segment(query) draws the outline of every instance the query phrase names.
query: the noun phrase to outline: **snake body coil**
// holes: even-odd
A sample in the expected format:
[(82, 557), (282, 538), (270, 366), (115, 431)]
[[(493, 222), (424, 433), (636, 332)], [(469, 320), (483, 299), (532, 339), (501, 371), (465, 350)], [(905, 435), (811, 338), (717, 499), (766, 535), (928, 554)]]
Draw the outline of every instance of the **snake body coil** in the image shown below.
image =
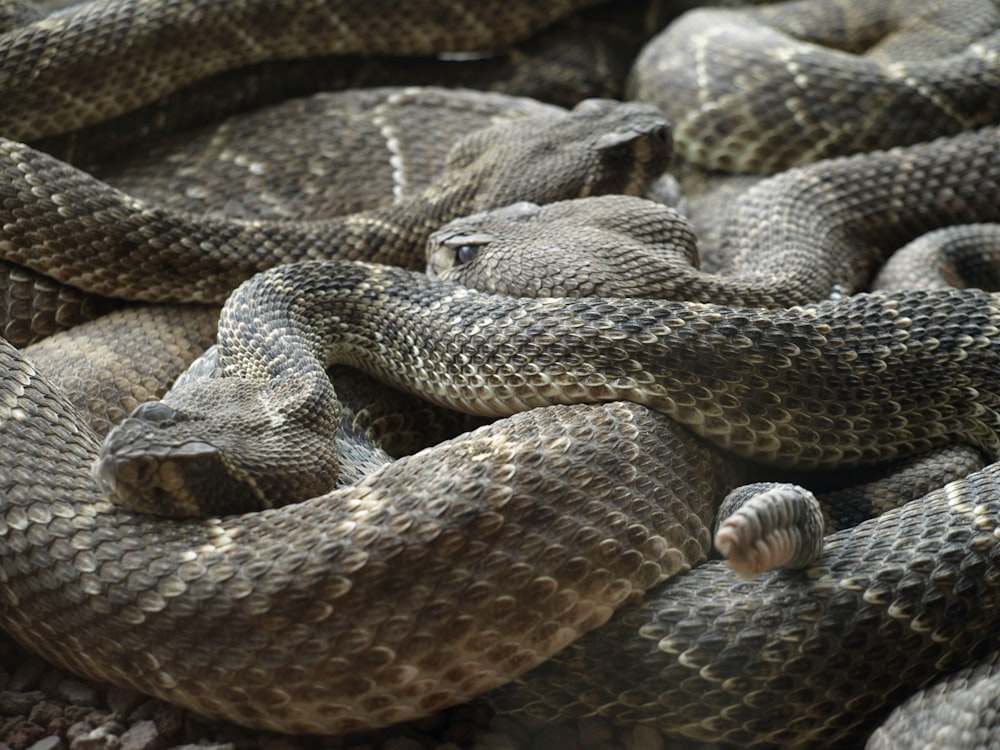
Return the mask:
[[(0, 343), (0, 463), (10, 469), (0, 493), (4, 513), (0, 533), (0, 620), (6, 630), (49, 660), (93, 679), (127, 685), (206, 714), (261, 728), (292, 732), (339, 733), (402, 721), (461, 702), (526, 670), (586, 631), (602, 623), (623, 600), (705, 557), (711, 508), (701, 499), (718, 495), (728, 473), (719, 458), (686, 437), (668, 420), (631, 405), (594, 406), (582, 422), (570, 407), (532, 411), (391, 465), (358, 485), (309, 501), (262, 513), (216, 519), (175, 521), (125, 511), (104, 500), (89, 472), (99, 443), (76, 412), (14, 349)], [(56, 439), (64, 460), (49, 472), (35, 472)], [(687, 457), (684, 463), (668, 467), (659, 456), (665, 448)]]
[[(771, 464), (801, 468), (832, 467), (893, 459), (952, 441), (966, 442), (998, 457), (998, 309), (993, 295), (973, 290), (854, 296), (842, 301), (771, 311), (642, 299), (523, 299), (487, 295), (400, 269), (340, 261), (282, 265), (253, 278), (230, 296), (220, 319), (219, 361), (226, 378), (204, 381), (176, 396), (159, 412), (109, 435), (100, 475), (109, 480), (109, 490), (126, 498), (112, 480), (129, 465), (121, 480), (154, 480), (147, 470), (136, 473), (124, 456), (163, 429), (163, 447), (204, 440), (204, 458), (232, 463), (210, 449), (238, 434), (235, 442), (253, 452), (255, 434), (265, 443), (280, 434), (287, 454), (297, 445), (309, 457), (325, 404), (331, 399), (323, 368), (336, 362), (355, 364), (390, 383), (445, 405), (476, 413), (502, 415), (553, 403), (594, 403), (627, 398), (657, 409), (729, 451)], [(324, 491), (323, 485), (309, 487), (285, 478), (262, 494), (295, 499), (296, 486), (307, 494)], [(206, 467), (190, 480), (211, 483), (225, 479)], [(170, 471), (180, 499), (196, 490)], [(255, 421), (239, 429), (238, 413), (252, 405)], [(262, 471), (236, 495), (270, 482)], [(148, 510), (159, 506), (155, 493), (135, 504)], [(212, 423), (227, 402), (233, 404), (225, 419)], [(310, 472), (323, 477), (320, 459)], [(245, 461), (246, 472), (259, 460)]]
[[(717, 267), (738, 277), (726, 304), (707, 304), (716, 278), (699, 290), (703, 304), (629, 299), (525, 300), (485, 295), (401, 270), (344, 261), (307, 262), (266, 272), (243, 285), (225, 307), (220, 344), (221, 378), (180, 386), (164, 403), (143, 407), (100, 448), (86, 421), (15, 349), (0, 345), (0, 623), (23, 644), (80, 675), (137, 688), (208, 715), (280, 731), (339, 733), (393, 723), (439, 710), (524, 675), (492, 699), (546, 716), (600, 715), (690, 737), (754, 745), (853, 741), (910, 692), (993, 652), (999, 630), (997, 463), (828, 541), (823, 558), (805, 571), (740, 583), (707, 556), (713, 503), (732, 486), (735, 469), (673, 419), (723, 448), (775, 465), (823, 468), (877, 462), (956, 442), (1000, 459), (999, 297), (977, 290), (865, 294), (818, 302), (865, 288), (875, 265), (900, 242), (947, 222), (997, 220), (997, 4), (968, 1), (966, 18), (978, 41), (946, 44), (943, 64), (880, 59), (895, 43), (862, 35), (827, 78), (815, 42), (838, 43), (805, 25), (801, 2), (729, 16), (713, 10), (689, 16), (639, 60), (632, 87), (644, 97), (660, 96), (648, 77), (678, 50), (690, 52), (673, 81), (695, 96), (676, 113), (685, 165), (767, 172), (823, 155), (893, 146), (973, 128), (969, 134), (785, 172), (739, 199)], [(416, 54), (499, 46), (589, 1), (535, 4), (438, 2), (407, 3), (406, 23), (370, 3), (167, 0), (152, 4), (112, 0), (31, 23), (0, 38), (0, 91), (18, 105), (0, 111), (0, 253), (50, 301), (57, 285), (34, 272), (101, 294), (220, 303), (240, 281), (275, 263), (339, 256), (419, 266), (419, 243), (449, 218), (516, 200), (548, 201), (610, 190), (637, 193), (666, 165), (669, 140), (664, 117), (647, 106), (584, 102), (575, 116), (608, 116), (614, 127), (590, 133), (591, 169), (573, 170), (557, 136), (510, 164), (499, 156), (499, 128), (457, 147), (442, 180), (391, 206), (312, 227), (197, 215), (118, 192), (25, 144), (126, 112), (207, 76), (260, 60), (333, 52)], [(336, 489), (324, 366), (345, 361), (440, 403), (510, 418), (381, 469), (353, 486)], [(154, 519), (108, 501), (161, 512), (180, 496), (180, 513), (281, 508), (211, 519)], [(917, 4), (891, 2), (850, 18), (884, 33)], [(553, 117), (507, 129), (525, 144), (546, 127), (565, 138), (567, 122)], [(893, 93), (888, 116), (875, 114), (882, 83)], [(224, 425), (222, 390), (240, 396)], [(732, 82), (752, 97), (730, 110)], [(918, 10), (931, 19), (948, 4), (928, 0)], [(772, 133), (760, 146), (746, 147), (755, 129)], [(834, 249), (820, 265), (813, 250), (820, 244)], [(743, 36), (767, 50), (738, 51)], [(755, 257), (760, 248), (779, 250), (770, 262)], [(192, 273), (173, 287), (178, 266)]]

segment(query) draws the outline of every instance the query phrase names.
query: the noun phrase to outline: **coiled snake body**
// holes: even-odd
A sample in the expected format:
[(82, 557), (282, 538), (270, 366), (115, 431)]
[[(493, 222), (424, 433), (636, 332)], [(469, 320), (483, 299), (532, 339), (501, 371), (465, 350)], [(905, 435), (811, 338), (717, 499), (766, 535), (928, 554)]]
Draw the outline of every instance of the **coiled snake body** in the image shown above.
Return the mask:
[[(671, 432), (660, 421), (626, 406), (591, 407), (592, 417), (580, 422), (569, 412), (532, 410), (512, 419), (540, 441), (525, 455), (499, 427), (400, 464), (347, 492), (229, 521), (156, 521), (123, 512), (101, 500), (88, 474), (95, 444), (11, 351), (3, 445), (15, 467), (37, 461), (39, 429), (60, 429), (70, 446), (63, 469), (50, 477), (16, 472), (5, 493), (12, 503), (5, 543), (9, 628), (47, 656), (86, 674), (132, 683), (208, 713), (224, 713), (254, 725), (313, 731), (357, 728), (360, 715), (378, 724), (457, 699), (535, 661), (521, 647), (553, 648), (610, 614), (610, 605), (681, 567), (698, 521), (682, 504), (676, 519), (660, 509), (674, 491), (655, 477), (666, 466), (712, 476), (651, 446), (637, 455), (633, 441), (664, 440)], [(578, 398), (591, 401), (648, 391), (651, 401), (701, 423), (706, 434), (796, 450), (803, 439), (803, 460), (820, 460), (826, 450), (860, 456), (904, 434), (926, 447), (951, 435), (995, 450), (998, 309), (992, 294), (966, 291), (873, 296), (771, 313), (647, 301), (492, 303), (494, 317), (523, 332), (560, 323), (605, 351), (594, 370), (584, 362)], [(772, 576), (767, 595), (762, 583), (736, 585), (718, 570), (698, 569), (620, 619), (627, 629), (647, 612), (638, 643), (653, 638), (650, 688), (636, 682), (603, 710), (703, 736), (717, 732), (737, 741), (761, 706), (742, 702), (755, 673), (776, 690), (815, 653), (825, 656), (830, 633), (850, 626), (846, 647), (861, 649), (866, 670), (842, 672), (829, 690), (879, 696), (870, 706), (832, 709), (825, 690), (799, 691), (797, 710), (830, 710), (829, 736), (848, 733), (874, 708), (894, 698), (881, 682), (900, 665), (866, 651), (875, 618), (914, 623), (897, 653), (908, 657), (907, 679), (918, 683), (981, 654), (995, 633), (991, 567), (997, 550), (990, 469), (860, 529), (860, 541), (831, 542), (820, 566), (802, 576)], [(307, 264), (276, 269), (246, 285), (281, 295), (283, 276), (297, 276), (346, 299), (341, 320), (357, 320), (351, 296), (382, 301), (378, 319), (400, 302), (399, 338), (383, 337), (378, 346), (405, 348), (428, 322), (408, 313), (406, 294), (436, 295), (441, 317), (484, 314), (476, 295), (389, 268), (346, 265), (331, 277)], [(465, 326), (468, 341), (419, 366), (429, 384), (448, 361), (515, 362), (539, 372), (517, 388), (521, 399), (573, 377), (571, 367), (545, 355), (544, 336), (486, 340)], [(721, 685), (734, 704), (702, 725), (688, 702), (705, 693), (703, 684), (674, 711), (663, 708), (658, 679), (662, 659)], [(804, 402), (780, 384), (787, 378), (884, 396), (884, 414), (857, 407), (854, 397)], [(578, 436), (590, 445), (583, 465), (571, 462), (557, 509), (529, 510)], [(721, 378), (715, 393), (688, 379), (699, 360), (670, 357), (670, 346), (688, 347), (697, 333)], [(120, 631), (113, 653), (88, 658), (89, 627)], [(443, 630), (423, 638), (410, 631), (417, 620), (402, 613), (411, 605), (425, 614), (438, 609)], [(743, 406), (723, 394), (770, 373), (772, 385)], [(520, 545), (506, 564), (497, 555), (508, 546), (489, 534), (539, 535), (539, 547)], [(422, 667), (459, 648), (443, 676), (462, 685), (431, 684)], [(487, 635), (466, 630), (482, 620), (454, 613), (462, 602), (492, 612)], [(636, 516), (589, 499), (599, 491), (634, 500)], [(698, 643), (727, 633), (742, 650), (700, 652)], [(770, 353), (768, 366), (742, 367), (748, 344)], [(199, 634), (197, 645), (165, 635), (180, 622)], [(357, 681), (344, 647), (377, 676)], [(478, 488), (470, 508), (449, 489), (471, 483)], [(545, 560), (559, 547), (553, 571), (525, 559), (533, 547)], [(219, 620), (214, 606), (226, 606), (225, 628), (216, 643), (208, 637)], [(331, 706), (331, 695), (360, 694), (355, 704)], [(772, 638), (804, 656), (775, 656)], [(64, 623), (65, 631), (34, 628), (34, 619)], [(516, 649), (497, 632), (506, 622), (516, 633)], [(29, 539), (41, 539), (48, 556), (33, 555)], [(55, 619), (68, 598), (82, 605)], [(429, 471), (425, 485), (402, 471)], [(106, 672), (111, 664), (128, 664), (134, 672)], [(250, 644), (231, 645), (234, 632), (244, 633)], [(387, 589), (393, 592), (391, 607), (377, 606)], [(503, 663), (484, 668), (480, 651)], [(572, 623), (554, 624), (550, 606)], [(760, 626), (785, 621), (775, 636)], [(942, 533), (952, 551), (938, 558)], [(867, 442), (862, 424), (881, 436)], [(625, 638), (623, 660), (637, 647)], [(938, 390), (925, 389), (931, 371)], [(757, 421), (765, 430), (741, 430)]]
[[(2, 460), (12, 470), (3, 488), (3, 625), (18, 638), (54, 662), (95, 679), (127, 684), (202, 712), (255, 726), (293, 732), (340, 732), (392, 723), (452, 705), (509, 679), (604, 620), (622, 600), (704, 555), (707, 517), (688, 509), (683, 493), (713, 495), (712, 482), (726, 472), (703, 448), (671, 478), (656, 455), (674, 440), (671, 423), (629, 406), (594, 406), (584, 422), (574, 410), (529, 412), (463, 441), (398, 462), (357, 487), (267, 513), (212, 520), (172, 521), (122, 511), (103, 498), (90, 473), (98, 442), (64, 400), (8, 346), (3, 346)], [(30, 469), (45, 459), (49, 430), (59, 435), (64, 462), (42, 476)], [(597, 489), (622, 501), (612, 506), (592, 498)], [(563, 458), (579, 448), (592, 457), (587, 463)], [(619, 469), (624, 456), (632, 467), (623, 476)]]
[[(709, 507), (729, 478), (718, 456), (659, 416), (619, 398), (650, 404), (729, 449), (784, 465), (823, 466), (879, 460), (958, 439), (998, 457), (996, 297), (975, 291), (863, 296), (780, 311), (629, 300), (507, 301), (363, 264), (305, 265), (271, 272), (250, 283), (278, 300), (305, 284), (326, 323), (345, 324), (349, 359), (439, 401), (502, 412), (560, 401), (609, 403), (533, 409), (394, 465), (351, 488), (257, 514), (206, 520), (159, 520), (114, 507), (90, 472), (98, 442), (78, 415), (14, 349), (0, 345), (0, 465), (10, 469), (1, 486), (2, 625), (32, 649), (82, 675), (132, 686), (208, 714), (287, 732), (341, 732), (395, 722), (454, 704), (517, 676), (600, 624), (633, 595), (651, 595), (514, 689), (514, 696), (541, 712), (605, 714), (694, 736), (745, 743), (833, 741), (853, 736), (907, 691), (986, 654), (996, 639), (997, 546), (996, 465), (858, 529), (850, 540), (833, 537), (822, 562), (802, 574), (773, 574), (764, 583), (738, 584), (712, 564), (662, 584), (706, 556)], [(172, 460), (134, 463), (105, 458), (97, 472), (106, 487), (157, 480), (175, 490), (185, 482)], [(300, 308), (268, 303), (277, 332), (264, 345), (315, 344)], [(3, 120), (9, 138), (38, 137), (58, 129), (66, 111), (54, 105), (29, 122)], [(5, 60), (17, 57), (64, 22), (39, 24), (4, 41)], [(25, 146), (4, 142), (5, 164), (21, 171), (37, 159)], [(261, 345), (243, 330), (239, 295), (226, 312), (237, 343)], [(30, 92), (39, 77), (15, 76), (5, 67), (4, 91)], [(184, 402), (149, 411), (162, 424), (183, 422)], [(834, 640), (851, 661), (819, 672)], [(203, 298), (216, 300), (249, 270), (239, 269)], [(191, 443), (196, 475), (207, 469), (202, 436)], [(268, 406), (262, 422), (282, 426), (291, 412)], [(257, 494), (261, 478), (240, 478), (233, 494)], [(482, 384), (507, 389), (501, 405), (481, 397)], [(350, 328), (375, 315), (379, 336)], [(632, 676), (626, 688), (610, 679), (608, 669)], [(450, 335), (424, 327), (437, 315)], [(74, 220), (72, 206), (53, 213)]]

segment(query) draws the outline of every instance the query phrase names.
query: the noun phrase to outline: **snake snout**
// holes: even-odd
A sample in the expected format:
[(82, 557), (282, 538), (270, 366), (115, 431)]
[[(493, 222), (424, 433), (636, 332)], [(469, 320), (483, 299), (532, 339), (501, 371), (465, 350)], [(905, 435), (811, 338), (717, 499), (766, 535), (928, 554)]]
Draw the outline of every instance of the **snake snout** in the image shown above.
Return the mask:
[(91, 471), (105, 497), (121, 507), (136, 511), (172, 517), (203, 516), (213, 514), (212, 502), (205, 500), (214, 496), (211, 474), (216, 464), (223, 460), (217, 447), (209, 442), (177, 434), (176, 425), (182, 418), (176, 409), (160, 402), (148, 402), (137, 407), (129, 417), (109, 432), (102, 444)]

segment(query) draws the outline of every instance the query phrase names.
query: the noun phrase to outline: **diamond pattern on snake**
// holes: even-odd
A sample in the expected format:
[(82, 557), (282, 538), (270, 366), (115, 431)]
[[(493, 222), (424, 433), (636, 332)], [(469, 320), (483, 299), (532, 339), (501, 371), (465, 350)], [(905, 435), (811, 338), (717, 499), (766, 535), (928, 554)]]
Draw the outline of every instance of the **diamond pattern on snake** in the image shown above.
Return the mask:
[[(531, 747), (632, 747), (711, 743), (742, 747), (987, 746), (996, 741), (998, 589), (998, 310), (995, 283), (1000, 196), (1000, 9), (990, 0), (792, 2), (711, 9), (665, 0), (522, 2), (283, 0), (97, 0), (54, 13), (12, 0), (0, 5), (0, 293), (0, 625), (11, 637), (12, 688), (45, 659), (42, 707), (2, 725), (0, 740), (23, 747), (49, 734), (68, 745), (118, 741), (152, 715), (156, 745), (235, 741), (242, 745)], [(97, 687), (89, 716), (59, 708), (59, 669), (135, 697)]]

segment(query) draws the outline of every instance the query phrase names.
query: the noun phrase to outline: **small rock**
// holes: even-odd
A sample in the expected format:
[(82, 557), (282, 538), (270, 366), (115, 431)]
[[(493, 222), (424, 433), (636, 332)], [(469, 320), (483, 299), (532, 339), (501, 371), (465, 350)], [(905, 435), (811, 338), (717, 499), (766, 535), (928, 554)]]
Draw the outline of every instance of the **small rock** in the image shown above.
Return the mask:
[(64, 719), (68, 720), (67, 727), (72, 724), (79, 721), (85, 720), (96, 713), (110, 716), (109, 712), (105, 711), (96, 710), (92, 707), (87, 706), (69, 705), (63, 706), (63, 715)]
[(166, 741), (160, 733), (155, 722), (151, 720), (142, 720), (132, 725), (120, 738), (120, 746), (122, 750), (158, 750), (166, 746)]
[(264, 733), (224, 722), (214, 721), (187, 711), (186, 717), (184, 738), (198, 737), (218, 745), (230, 745), (237, 750), (256, 750), (260, 747), (263, 740), (273, 736), (269, 733)]
[(21, 715), (26, 715), (32, 710), (33, 706), (45, 700), (44, 694), (36, 690), (29, 691), (13, 690), (0, 691), (0, 714), (8, 716)]
[(177, 707), (160, 700), (152, 699), (147, 699), (128, 715), (127, 722), (132, 723), (149, 720), (154, 722), (160, 734), (166, 739), (175, 736), (184, 730), (185, 712)]
[(7, 743), (11, 746), (12, 750), (25, 750), (35, 743), (49, 734), (45, 728), (31, 722), (25, 721), (21, 721), (11, 728), (6, 737)]
[(56, 691), (57, 696), (73, 705), (78, 706), (94, 707), (98, 705), (100, 698), (98, 690), (94, 685), (72, 678), (68, 678), (61, 681)]
[(41, 700), (32, 706), (28, 715), (29, 721), (44, 726), (49, 727), (56, 720), (62, 717), (63, 713), (62, 707), (57, 704), (47, 700)]
[(183, 709), (168, 703), (161, 701), (156, 701), (156, 708), (152, 717), (158, 731), (165, 739), (177, 736), (183, 731), (185, 722), (185, 714)]
[(120, 735), (125, 731), (125, 726), (121, 723), (125, 719), (105, 710), (89, 710), (85, 715), (80, 717), (80, 720), (86, 722), (91, 728), (102, 727), (111, 734)]
[(65, 750), (65, 745), (59, 736), (48, 736), (33, 743), (27, 750)]
[(121, 744), (120, 738), (115, 734), (102, 727), (97, 727), (70, 740), (70, 750), (118, 750)]
[[(18, 716), (8, 717), (4, 717), (0, 725), (0, 737), (5, 738), (12, 732), (14, 727), (21, 722), (27, 720), (23, 714)], [(9, 746), (4, 747), (5, 743), (0, 743), (0, 750), (8, 750)]]
[(66, 738), (70, 743), (77, 738), (85, 735), (94, 729), (94, 724), (85, 720), (79, 720), (71, 725), (67, 730), (66, 734)]

